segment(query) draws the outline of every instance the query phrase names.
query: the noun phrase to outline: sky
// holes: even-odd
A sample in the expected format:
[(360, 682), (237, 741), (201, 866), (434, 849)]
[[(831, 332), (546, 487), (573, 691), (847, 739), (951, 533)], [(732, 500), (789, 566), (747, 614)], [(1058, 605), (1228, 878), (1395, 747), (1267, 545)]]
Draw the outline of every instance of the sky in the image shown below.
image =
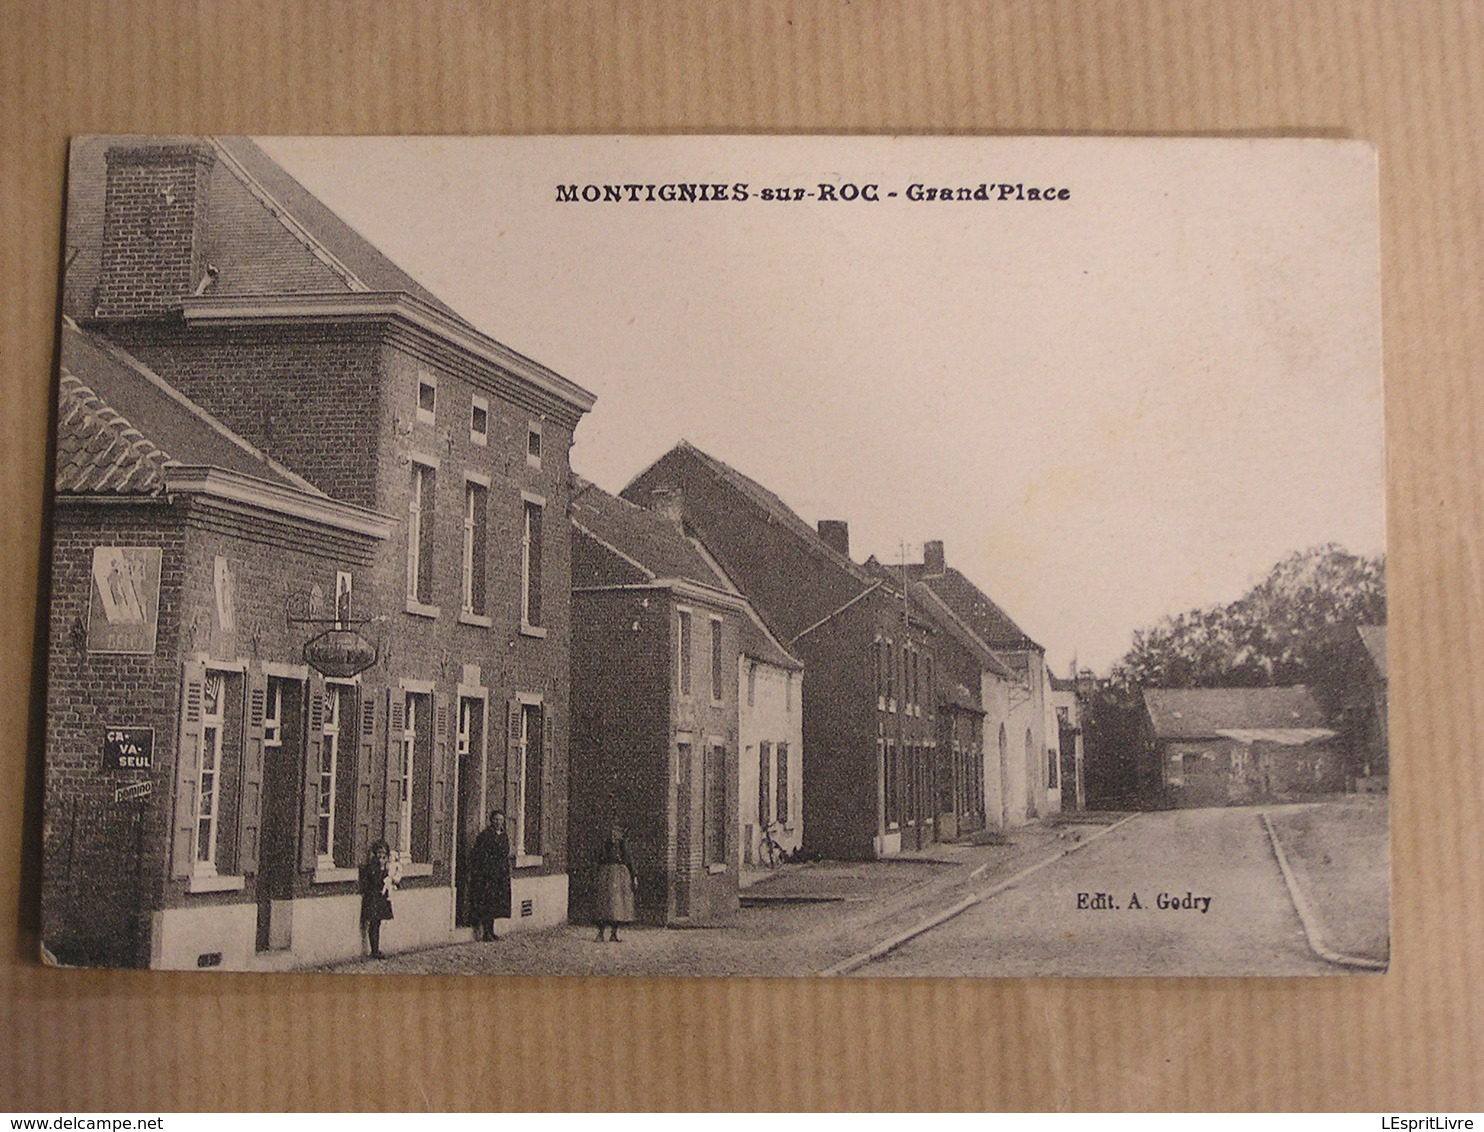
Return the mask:
[[(1103, 672), (1128, 649), (1133, 631), (1186, 609), (1235, 599), (1288, 552), (1331, 541), (1366, 555), (1384, 551), (1384, 476), (1375, 154), (1364, 142), (1293, 139), (733, 138), (259, 139), (268, 152), (363, 235), (478, 328), (595, 393), (599, 400), (575, 433), (573, 469), (614, 493), (682, 437), (763, 483), (807, 520), (846, 519), (856, 560), (917, 561), (928, 538), (1043, 646), (1058, 673), (1075, 663)], [(558, 185), (747, 184), (747, 201), (559, 201)], [(982, 184), (1067, 189), (1065, 200), (911, 201), (908, 187)], [(819, 185), (876, 185), (875, 201), (816, 200)], [(805, 200), (762, 200), (772, 187), (806, 188)]]

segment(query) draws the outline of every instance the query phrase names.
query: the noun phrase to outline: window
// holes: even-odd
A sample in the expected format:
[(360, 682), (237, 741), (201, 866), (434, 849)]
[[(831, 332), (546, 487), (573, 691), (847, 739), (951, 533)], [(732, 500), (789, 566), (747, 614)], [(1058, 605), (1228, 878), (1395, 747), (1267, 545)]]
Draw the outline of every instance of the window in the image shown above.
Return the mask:
[(435, 422), (436, 416), (436, 401), (437, 391), (436, 378), (430, 374), (419, 374), (417, 416), (419, 422), (431, 424)]
[(692, 689), (692, 616), (689, 610), (680, 610), (678, 616), (677, 659), (678, 691), (681, 696), (690, 696)]
[(463, 525), (462, 586), (462, 613), (482, 617), (486, 612), (486, 584), (488, 488), (479, 482), (467, 481)]
[(712, 745), (707, 750), (703, 770), (704, 780), (703, 832), (705, 851), (705, 862), (707, 866), (724, 865), (726, 858), (726, 748), (721, 745)]
[(268, 678), (263, 724), (263, 747), (268, 748), (282, 747), (283, 704), (285, 680), (278, 678)]
[(886, 647), (879, 636), (871, 642), (871, 687), (876, 693), (876, 711), (886, 711)]
[(1048, 764), (1048, 789), (1059, 789), (1059, 762), (1058, 751), (1054, 748), (1047, 748)]
[(724, 675), (722, 629), (722, 620), (713, 617), (710, 621), (711, 697), (713, 701), (721, 701), (724, 695)]
[(235, 790), (241, 762), (241, 676), (227, 671), (207, 670), (203, 687), (201, 747), (196, 799), (194, 859), (196, 874), (213, 875), (235, 861), (236, 837), (230, 817), (236, 812)]
[(893, 641), (888, 638), (884, 643), (886, 654), (886, 708), (888, 712), (895, 712), (897, 708), (897, 684), (899, 664), (897, 651), (893, 645)]
[(488, 441), (488, 402), (486, 398), (476, 394), (472, 399), (470, 426), (470, 439), (473, 444), (480, 446), (486, 446)]
[(756, 694), (757, 666), (756, 662), (750, 662), (747, 669), (746, 700), (748, 706), (754, 706)]
[(436, 469), (431, 465), (414, 462), (412, 466), (412, 473), (408, 520), (408, 557), (407, 596), (409, 601), (424, 606), (432, 606), (432, 577), (435, 497), (436, 493)]
[(518, 715), (513, 729), (514, 749), (513, 778), (517, 785), (516, 820), (513, 840), (518, 852), (526, 857), (539, 857), (543, 851), (542, 843), (544, 750), (544, 709), (542, 704), (521, 703), (518, 707)]
[(538, 470), (541, 468), (543, 438), (542, 433), (542, 425), (538, 422), (531, 422), (528, 427), (527, 444), (527, 465)]
[(786, 826), (791, 822), (790, 800), (789, 749), (787, 743), (778, 743), (775, 763), (777, 768), (775, 797), (777, 825)]
[(425, 862), (430, 859), (431, 841), (431, 800), (433, 724), (432, 713), (432, 697), (429, 692), (405, 692), (405, 713), (400, 755), (400, 793), (398, 801), (398, 849), (414, 861)]
[(327, 684), (325, 690), (318, 784), (317, 829), (317, 852), (321, 860), (333, 856), (336, 828), (337, 774), (340, 770), (339, 759), (341, 725), (347, 690), (343, 685)]
[(522, 627), (531, 628), (540, 626), (542, 619), (541, 595), (542, 589), (542, 525), (544, 508), (542, 502), (527, 498), (524, 502), (524, 519), (522, 545)]
[(758, 817), (760, 826), (765, 829), (773, 823), (773, 808), (771, 803), (772, 755), (772, 743), (764, 741), (759, 744), (758, 767)]

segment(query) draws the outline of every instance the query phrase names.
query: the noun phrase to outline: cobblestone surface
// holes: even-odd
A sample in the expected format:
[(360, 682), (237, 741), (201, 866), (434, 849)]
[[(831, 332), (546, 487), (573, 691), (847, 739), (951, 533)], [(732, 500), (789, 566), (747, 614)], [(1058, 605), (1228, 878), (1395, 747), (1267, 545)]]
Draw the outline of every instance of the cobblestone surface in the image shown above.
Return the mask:
[(940, 846), (927, 853), (874, 862), (826, 862), (785, 866), (742, 890), (746, 896), (765, 895), (812, 898), (821, 902), (785, 902), (742, 908), (733, 922), (719, 928), (673, 929), (635, 925), (622, 930), (620, 942), (596, 942), (591, 926), (566, 925), (538, 932), (517, 933), (495, 942), (471, 942), (338, 965), (336, 970), (381, 974), (418, 973), (458, 974), (684, 976), (808, 976), (867, 948), (958, 900), (970, 887), (982, 888), (1056, 852), (1082, 833), (1064, 826), (1038, 825), (1015, 831), (1004, 846)]

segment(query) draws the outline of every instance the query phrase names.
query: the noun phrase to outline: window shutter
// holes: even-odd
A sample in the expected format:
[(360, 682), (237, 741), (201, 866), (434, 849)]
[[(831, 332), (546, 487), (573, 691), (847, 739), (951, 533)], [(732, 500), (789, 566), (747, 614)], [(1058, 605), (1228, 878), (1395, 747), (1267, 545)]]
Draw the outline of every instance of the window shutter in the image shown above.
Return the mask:
[(356, 833), (353, 849), (354, 860), (358, 862), (366, 858), (372, 838), (373, 821), (372, 770), (378, 732), (378, 696), (366, 693), (361, 704), (362, 715), (359, 741), (359, 755), (356, 766), (355, 812), (354, 817)]
[(388, 688), (387, 693), (388, 699), (387, 722), (386, 766), (384, 805), (383, 837), (393, 846), (399, 845), (400, 829), (400, 801), (402, 785), (401, 762), (401, 753), (405, 723), (405, 701), (403, 693), (397, 688)]
[(302, 769), (301, 791), (300, 865), (302, 871), (312, 873), (316, 868), (318, 857), (318, 813), (320, 756), (323, 748), (323, 732), (325, 708), (325, 691), (323, 677), (312, 671), (306, 689), (308, 716), (304, 765)]
[(512, 825), (517, 820), (516, 809), (520, 796), (520, 767), (519, 751), (521, 735), (521, 703), (513, 698), (507, 704), (507, 738), (504, 809)]
[(554, 736), (554, 714), (549, 704), (543, 706), (542, 789), (543, 790), (541, 851), (545, 853), (549, 845), (553, 844), (555, 839), (552, 827), (556, 808), (556, 801), (552, 795), (554, 779), (553, 766), (555, 759)]
[(171, 859), (172, 876), (189, 877), (194, 869), (194, 841), (201, 752), (205, 668), (202, 663), (189, 661), (184, 664), (180, 716), (179, 740), (176, 758), (176, 787), (174, 813), (174, 834)]
[(435, 724), (432, 772), (430, 776), (432, 791), (430, 810), (430, 861), (436, 865), (446, 859), (444, 840), (449, 823), (445, 811), (448, 794), (447, 788), (448, 770), (448, 698), (446, 693), (436, 693), (434, 697), (435, 705)]
[(247, 709), (240, 802), (239, 849), (238, 871), (243, 875), (256, 875), (258, 867), (260, 832), (262, 816), (262, 791), (264, 758), (263, 743), (267, 677), (257, 672), (249, 674)]

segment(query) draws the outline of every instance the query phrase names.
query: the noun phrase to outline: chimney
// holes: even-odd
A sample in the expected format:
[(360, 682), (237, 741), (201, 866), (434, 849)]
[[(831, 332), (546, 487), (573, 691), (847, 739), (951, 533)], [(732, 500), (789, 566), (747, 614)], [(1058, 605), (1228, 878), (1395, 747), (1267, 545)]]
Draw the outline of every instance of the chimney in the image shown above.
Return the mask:
[(94, 315), (101, 318), (121, 318), (162, 313), (193, 292), (204, 269), (204, 240), (208, 181), (215, 158), (211, 148), (202, 144), (114, 146), (106, 154), (107, 167), (100, 275)]
[(684, 494), (682, 488), (653, 488), (650, 493), (649, 509), (678, 525), (682, 524), (684, 519)]
[(929, 540), (924, 543), (923, 550), (923, 572), (925, 576), (942, 576), (946, 573), (945, 561), (944, 544), (942, 540)]
[(849, 559), (849, 539), (848, 522), (843, 520), (820, 519), (817, 525), (819, 536), (829, 547)]

